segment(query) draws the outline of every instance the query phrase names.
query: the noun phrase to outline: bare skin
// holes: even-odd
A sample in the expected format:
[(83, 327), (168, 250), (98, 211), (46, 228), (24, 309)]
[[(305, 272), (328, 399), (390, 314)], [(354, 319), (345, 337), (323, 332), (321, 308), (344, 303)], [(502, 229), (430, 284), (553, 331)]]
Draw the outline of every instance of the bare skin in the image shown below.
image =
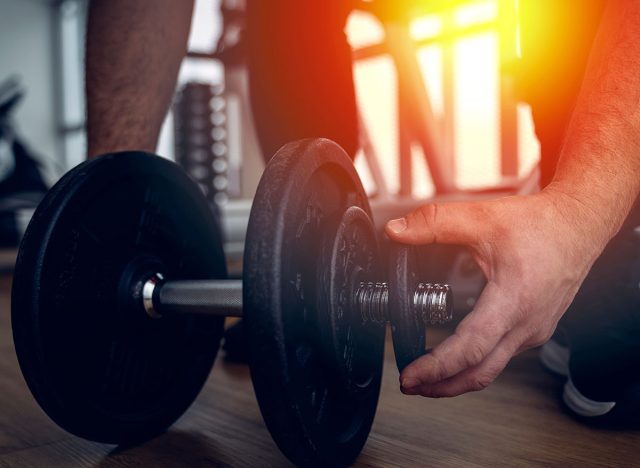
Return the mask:
[(173, 94), (181, 61), (185, 56), (194, 0), (91, 0), (87, 33), (86, 76), (88, 157), (113, 152), (127, 150), (141, 150), (153, 152), (156, 146), (160, 128)]
[(548, 340), (595, 260), (622, 225), (640, 191), (640, 3), (626, 0), (608, 2), (596, 39), (553, 182), (537, 195), (509, 197), (492, 201), (423, 206), (401, 219), (388, 222), (386, 232), (393, 240), (410, 244), (449, 243), (467, 245), (489, 281), (474, 309), (458, 326), (455, 333), (426, 355), (407, 366), (400, 377), (402, 391), (407, 394), (435, 397), (450, 397), (485, 388), (497, 377), (514, 355)]
[[(410, 244), (451, 243), (468, 245), (489, 281), (473, 312), (464, 319), (452, 336), (427, 355), (408, 366), (400, 376), (404, 393), (436, 397), (453, 396), (484, 388), (492, 382), (516, 353), (547, 341), (606, 242), (618, 231), (640, 189), (640, 4), (632, 0), (615, 0), (607, 7), (554, 181), (538, 195), (506, 198), (488, 202), (427, 205), (401, 219), (389, 222), (385, 231), (392, 239)], [(160, 128), (173, 92), (179, 67), (185, 52), (194, 0), (92, 0), (90, 9), (87, 43), (88, 154), (92, 156), (122, 150), (154, 150)]]

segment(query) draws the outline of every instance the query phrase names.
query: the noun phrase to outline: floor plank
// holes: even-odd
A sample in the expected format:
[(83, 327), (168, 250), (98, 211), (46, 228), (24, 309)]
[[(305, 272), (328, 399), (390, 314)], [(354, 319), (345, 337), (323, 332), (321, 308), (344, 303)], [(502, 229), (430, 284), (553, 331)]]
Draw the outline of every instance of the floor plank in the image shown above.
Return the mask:
[[(397, 390), (398, 373), (394, 366), (392, 353), (388, 350), (385, 360), (385, 371), (379, 408), (370, 438), (356, 466), (608, 466), (640, 466), (640, 431), (617, 431), (592, 428), (576, 422), (563, 411), (558, 398), (562, 383), (541, 369), (534, 351), (525, 353), (515, 359), (500, 378), (488, 390), (452, 399), (435, 400), (404, 396)], [(204, 390), (189, 411), (165, 434), (141, 446), (125, 449), (85, 441), (68, 434), (51, 422), (33, 400), (19, 372), (11, 338), (9, 311), (10, 279), (3, 276), (0, 280), (0, 467), (42, 467), (223, 466), (289, 466), (268, 434), (260, 416), (246, 367), (227, 363), (219, 359)], [(440, 339), (448, 332), (435, 331), (434, 335)]]

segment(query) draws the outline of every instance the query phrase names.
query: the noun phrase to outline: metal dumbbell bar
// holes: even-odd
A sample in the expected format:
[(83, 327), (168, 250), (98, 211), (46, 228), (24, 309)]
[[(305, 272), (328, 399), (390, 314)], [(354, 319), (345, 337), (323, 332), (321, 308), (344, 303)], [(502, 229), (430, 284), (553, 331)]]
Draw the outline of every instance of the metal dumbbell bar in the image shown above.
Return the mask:
[[(143, 284), (140, 296), (146, 313), (152, 318), (161, 318), (164, 314), (187, 313), (214, 316), (225, 316), (242, 317), (242, 280), (195, 280), (165, 281), (162, 273), (156, 273)], [(451, 291), (448, 285), (425, 283), (419, 283), (413, 295), (413, 307), (417, 318), (427, 324), (445, 323), (451, 319), (450, 297)], [(359, 311), (363, 322), (385, 323), (389, 321), (388, 306), (388, 284), (384, 282), (360, 282), (351, 299), (354, 310)]]

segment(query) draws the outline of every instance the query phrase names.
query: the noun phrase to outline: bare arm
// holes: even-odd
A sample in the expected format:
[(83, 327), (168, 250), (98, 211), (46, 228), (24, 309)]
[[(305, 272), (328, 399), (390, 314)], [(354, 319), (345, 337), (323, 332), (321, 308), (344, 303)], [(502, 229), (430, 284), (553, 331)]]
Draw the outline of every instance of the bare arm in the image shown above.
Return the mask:
[(391, 238), (401, 242), (419, 244), (435, 242), (464, 244), (469, 247), (487, 277), (487, 284), (473, 311), (460, 323), (454, 334), (425, 356), (408, 365), (400, 377), (404, 393), (428, 396), (452, 396), (484, 388), (492, 382), (516, 353), (547, 341), (571, 302), (588, 271), (608, 241), (620, 228), (640, 190), (640, 2), (632, 0), (614, 0), (608, 2), (596, 39), (553, 182), (538, 195), (510, 197), (488, 202), (462, 203), (446, 205), (426, 205), (399, 220), (389, 221), (386, 231)]
[(88, 152), (89, 158), (108, 152), (133, 149), (154, 152), (161, 125), (173, 93), (181, 61), (185, 54), (194, 0), (91, 0), (87, 33), (86, 76)]
[(632, 0), (610, 0), (606, 7), (592, 51), (581, 91), (567, 132), (567, 136), (553, 182), (548, 187), (550, 191), (558, 190), (572, 196), (586, 209), (592, 210), (596, 218), (601, 219), (601, 242), (606, 243), (619, 229), (640, 191), (640, 3)]

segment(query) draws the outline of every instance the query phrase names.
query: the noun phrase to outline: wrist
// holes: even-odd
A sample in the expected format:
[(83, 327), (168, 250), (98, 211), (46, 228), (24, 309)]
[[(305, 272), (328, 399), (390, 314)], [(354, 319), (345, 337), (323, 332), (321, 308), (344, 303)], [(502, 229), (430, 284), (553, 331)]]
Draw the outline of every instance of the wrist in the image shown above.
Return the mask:
[(618, 222), (616, 216), (612, 216), (612, 210), (607, 208), (607, 203), (592, 193), (582, 192), (578, 193), (559, 184), (552, 182), (536, 196), (540, 197), (553, 213), (558, 230), (566, 230), (568, 235), (586, 248), (584, 254), (595, 259), (602, 251), (608, 242), (620, 228), (623, 218)]

